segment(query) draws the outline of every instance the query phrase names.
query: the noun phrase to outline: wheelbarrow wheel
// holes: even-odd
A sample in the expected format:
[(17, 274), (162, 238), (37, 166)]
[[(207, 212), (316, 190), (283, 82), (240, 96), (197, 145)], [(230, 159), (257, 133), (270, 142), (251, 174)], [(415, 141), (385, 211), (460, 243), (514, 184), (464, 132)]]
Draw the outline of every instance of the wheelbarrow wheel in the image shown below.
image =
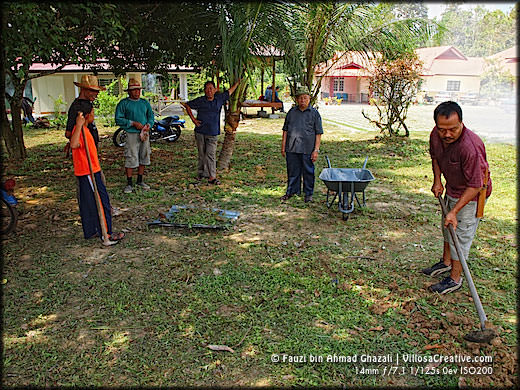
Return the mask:
[(347, 221), (349, 219), (350, 213), (342, 213), (342, 219), (343, 221)]

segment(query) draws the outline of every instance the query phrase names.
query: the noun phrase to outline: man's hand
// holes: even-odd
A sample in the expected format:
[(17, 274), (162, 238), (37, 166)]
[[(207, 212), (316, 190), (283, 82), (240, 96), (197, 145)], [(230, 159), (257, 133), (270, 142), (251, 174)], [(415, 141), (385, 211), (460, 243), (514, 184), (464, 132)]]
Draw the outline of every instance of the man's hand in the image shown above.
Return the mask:
[(457, 227), (457, 221), (456, 214), (453, 210), (449, 212), (448, 213), (445, 218), (444, 224), (445, 228), (448, 228), (448, 225), (451, 224), (455, 230)]
[(193, 119), (193, 123), (194, 123), (196, 127), (200, 127), (202, 123), (201, 121), (197, 119)]
[(441, 182), (437, 182), (435, 183), (434, 183), (431, 189), (431, 190), (436, 198), (443, 194), (444, 190), (444, 188)]
[(133, 125), (136, 129), (141, 130), (142, 130), (144, 126), (139, 122), (133, 121), (132, 122), (132, 127)]
[(85, 123), (85, 118), (83, 114), (83, 112), (79, 111), (76, 118), (76, 126), (80, 131), (81, 129)]
[(281, 153), (284, 158), (285, 158), (286, 154), (284, 148), (282, 148)]
[(142, 127), (140, 135), (140, 138), (142, 142), (146, 141), (149, 135), (150, 126), (148, 123)]
[(311, 160), (314, 164), (318, 158), (318, 153), (320, 152), (316, 151), (313, 151), (311, 154)]

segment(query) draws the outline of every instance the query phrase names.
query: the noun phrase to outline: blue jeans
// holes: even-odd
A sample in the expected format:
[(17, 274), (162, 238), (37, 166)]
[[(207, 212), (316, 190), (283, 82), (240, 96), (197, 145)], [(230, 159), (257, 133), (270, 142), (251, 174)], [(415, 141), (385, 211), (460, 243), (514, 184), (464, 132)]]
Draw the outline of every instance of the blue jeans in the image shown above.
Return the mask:
[(313, 194), (315, 178), (314, 173), (314, 164), (311, 160), (311, 154), (296, 153), (286, 152), (287, 173), (288, 177), (288, 184), (286, 194), (291, 195), (295, 194), (299, 195), (301, 192), (301, 179), (303, 175), (303, 189), (305, 195), (311, 195)]

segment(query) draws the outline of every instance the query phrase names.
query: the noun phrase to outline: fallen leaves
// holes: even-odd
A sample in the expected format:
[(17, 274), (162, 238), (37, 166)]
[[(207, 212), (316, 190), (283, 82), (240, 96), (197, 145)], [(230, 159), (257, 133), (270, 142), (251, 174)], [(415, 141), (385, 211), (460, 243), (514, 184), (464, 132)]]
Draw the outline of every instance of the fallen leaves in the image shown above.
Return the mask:
[(380, 315), (386, 313), (389, 308), (389, 305), (382, 305), (375, 303), (369, 307), (370, 312), (373, 314)]
[(423, 350), (439, 349), (444, 348), (444, 346), (440, 344), (429, 344), (424, 347), (423, 346)]
[(225, 351), (233, 353), (235, 352), (233, 349), (225, 345), (208, 345), (207, 347), (212, 350), (215, 351)]

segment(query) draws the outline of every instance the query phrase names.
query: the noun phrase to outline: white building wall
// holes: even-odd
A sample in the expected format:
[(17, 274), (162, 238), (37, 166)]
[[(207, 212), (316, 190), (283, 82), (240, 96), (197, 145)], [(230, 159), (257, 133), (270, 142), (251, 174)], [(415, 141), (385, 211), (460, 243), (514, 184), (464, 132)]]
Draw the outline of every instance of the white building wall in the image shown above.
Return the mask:
[[(60, 74), (55, 74), (32, 79), (31, 82), (33, 97), (36, 97), (33, 111), (36, 116), (43, 115), (50, 115), (54, 114), (54, 100), (61, 95), (66, 105), (61, 107), (62, 112), (67, 112), (70, 105), (79, 94), (80, 88), (75, 86), (74, 82), (80, 82), (83, 73), (62, 73)], [(181, 100), (188, 100), (188, 94), (187, 73), (178, 73), (180, 82), (179, 89), (179, 95)], [(133, 78), (137, 79), (142, 84), (142, 73), (135, 72), (126, 74), (126, 80)], [(114, 73), (101, 73), (97, 78), (115, 78)]]
[(188, 101), (188, 89), (187, 78), (187, 74), (183, 73), (182, 74), (178, 74), (179, 80), (179, 98), (184, 101)]
[(65, 101), (65, 84), (63, 75), (48, 75), (50, 76), (40, 77), (32, 80), (33, 97), (36, 97), (34, 109), (35, 114), (54, 114), (54, 100), (58, 98), (61, 95)]

